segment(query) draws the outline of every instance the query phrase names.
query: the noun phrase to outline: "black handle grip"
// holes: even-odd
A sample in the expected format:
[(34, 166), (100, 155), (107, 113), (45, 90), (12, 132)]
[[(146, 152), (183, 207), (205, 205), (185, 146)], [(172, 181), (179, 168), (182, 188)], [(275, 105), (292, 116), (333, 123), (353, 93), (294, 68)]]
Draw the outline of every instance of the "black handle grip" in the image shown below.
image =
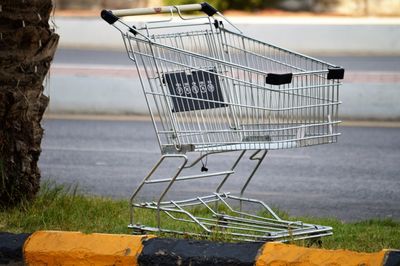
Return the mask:
[(206, 2), (202, 2), (201, 5), (202, 9), (200, 10), (202, 11), (208, 15), (208, 16), (212, 16), (218, 12), (219, 11), (212, 6)]
[(292, 78), (293, 74), (291, 73), (278, 74), (276, 73), (268, 73), (266, 77), (266, 83), (272, 85), (280, 85), (289, 84), (292, 82)]
[(102, 10), (101, 13), (101, 17), (107, 22), (112, 25), (113, 24), (119, 19), (118, 17), (114, 15), (111, 11), (106, 10)]
[(333, 68), (328, 68), (328, 72), (327, 79), (343, 79), (344, 77), (345, 69), (340, 67), (337, 67)]

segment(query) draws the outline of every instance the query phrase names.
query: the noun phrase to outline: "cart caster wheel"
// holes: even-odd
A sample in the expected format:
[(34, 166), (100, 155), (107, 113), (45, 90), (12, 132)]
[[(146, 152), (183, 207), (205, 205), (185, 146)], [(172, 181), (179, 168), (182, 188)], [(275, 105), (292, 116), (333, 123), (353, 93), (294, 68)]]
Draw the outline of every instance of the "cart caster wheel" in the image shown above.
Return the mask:
[(132, 234), (135, 235), (141, 235), (145, 234), (145, 231), (141, 230), (133, 230)]
[(316, 238), (314, 239), (309, 239), (306, 244), (307, 247), (310, 247), (315, 246), (319, 248), (322, 248), (322, 245), (323, 243), (321, 238)]
[(146, 235), (146, 231), (142, 229), (136, 228), (132, 230), (132, 234), (137, 235)]

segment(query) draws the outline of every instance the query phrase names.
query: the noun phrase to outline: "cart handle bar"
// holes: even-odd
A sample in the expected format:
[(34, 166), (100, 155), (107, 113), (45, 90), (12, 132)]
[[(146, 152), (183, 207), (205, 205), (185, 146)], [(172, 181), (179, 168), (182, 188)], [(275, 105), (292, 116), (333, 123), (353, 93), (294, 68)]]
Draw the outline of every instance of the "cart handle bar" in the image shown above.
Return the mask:
[(121, 17), (129, 16), (144, 15), (164, 13), (170, 13), (174, 10), (178, 10), (179, 12), (198, 11), (202, 11), (208, 15), (208, 16), (212, 16), (219, 11), (206, 2), (196, 4), (181, 5), (171, 6), (166, 6), (151, 8), (137, 8), (131, 9), (109, 10), (101, 10), (101, 16), (104, 20), (110, 24), (112, 24), (116, 21)]

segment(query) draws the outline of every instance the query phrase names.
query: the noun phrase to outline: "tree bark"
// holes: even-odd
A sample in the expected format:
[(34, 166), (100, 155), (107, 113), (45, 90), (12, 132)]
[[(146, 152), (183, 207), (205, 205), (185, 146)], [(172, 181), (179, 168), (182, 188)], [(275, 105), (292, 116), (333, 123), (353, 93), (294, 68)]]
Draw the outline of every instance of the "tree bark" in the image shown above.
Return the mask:
[(49, 26), (50, 15), (53, 8), (51, 0), (0, 0), (0, 131), (0, 206), (12, 206), (24, 200), (32, 200), (40, 188), (40, 171), (37, 164), (41, 150), (41, 143), (43, 132), (40, 122), (49, 100), (43, 93), (44, 88), (42, 84), (47, 74), (58, 43), (59, 37)]

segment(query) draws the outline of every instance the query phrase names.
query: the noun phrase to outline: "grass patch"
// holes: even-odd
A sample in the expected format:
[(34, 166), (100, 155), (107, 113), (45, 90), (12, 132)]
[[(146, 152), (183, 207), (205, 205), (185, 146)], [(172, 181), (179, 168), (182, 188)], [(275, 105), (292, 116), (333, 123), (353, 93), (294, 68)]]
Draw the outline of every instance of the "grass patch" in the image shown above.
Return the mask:
[(31, 203), (25, 203), (13, 209), (0, 210), (0, 231), (18, 232), (31, 232), (39, 230), (58, 230), (90, 232), (119, 233), (130, 233), (126, 225), (129, 218), (127, 209), (128, 203), (122, 200), (115, 200), (99, 197), (88, 196), (78, 193), (76, 186), (72, 187), (50, 184), (43, 184), (35, 201)]
[[(384, 249), (400, 249), (400, 222), (392, 219), (374, 219), (351, 223), (344, 223), (336, 219), (301, 217), (298, 219), (305, 222), (333, 226), (333, 236), (323, 238), (322, 247), (328, 249), (345, 249), (366, 252), (375, 252)], [(304, 242), (300, 242), (299, 245), (304, 245)]]
[[(76, 186), (69, 187), (51, 184), (44, 184), (41, 189), (37, 198), (31, 203), (26, 203), (12, 209), (0, 209), (0, 231), (17, 232), (32, 232), (38, 230), (54, 230), (81, 231), (87, 233), (95, 232), (110, 233), (121, 233), (128, 234), (132, 232), (126, 227), (129, 220), (129, 205), (127, 200), (117, 200), (101, 197), (87, 196), (79, 193)], [(323, 238), (322, 247), (328, 249), (345, 249), (369, 252), (378, 251), (384, 248), (400, 249), (400, 222), (392, 219), (378, 220), (370, 220), (352, 223), (343, 223), (336, 219), (331, 219), (304, 217), (296, 217), (292, 220), (301, 220), (307, 223), (333, 226), (334, 230), (334, 236)], [(297, 245), (307, 245), (306, 241), (296, 241)], [(138, 211), (138, 214), (142, 219), (146, 219), (146, 215)], [(225, 240), (215, 234), (214, 240)], [(154, 217), (149, 215), (148, 220), (154, 221)], [(196, 212), (202, 212), (199, 208)]]

